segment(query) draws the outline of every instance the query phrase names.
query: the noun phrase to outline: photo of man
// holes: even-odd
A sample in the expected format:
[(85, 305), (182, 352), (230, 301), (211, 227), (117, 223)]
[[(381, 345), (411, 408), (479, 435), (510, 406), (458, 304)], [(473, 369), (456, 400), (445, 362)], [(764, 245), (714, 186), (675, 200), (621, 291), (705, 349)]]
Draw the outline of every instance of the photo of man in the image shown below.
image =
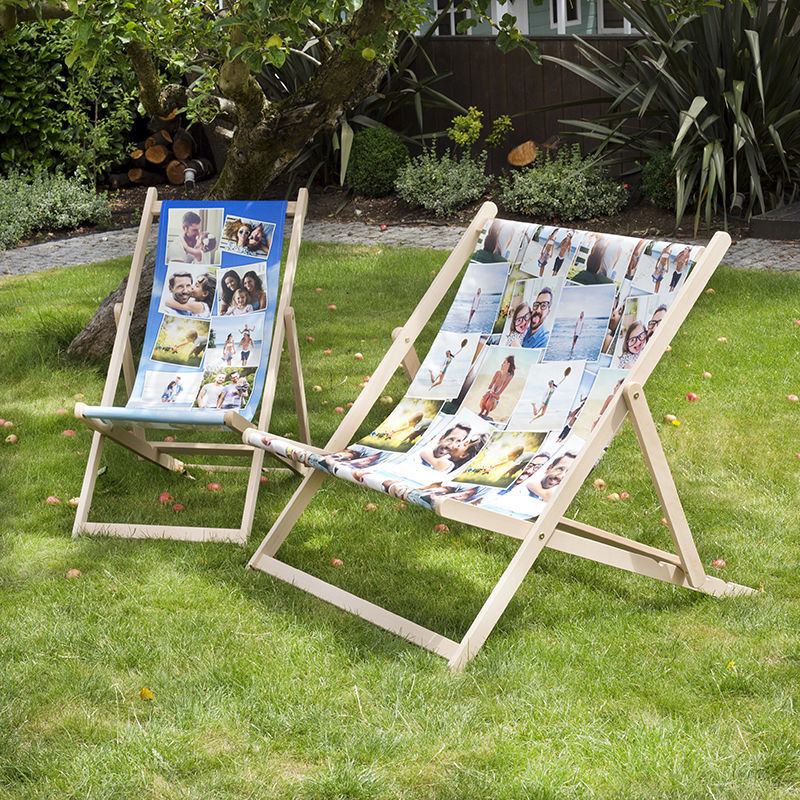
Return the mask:
[(174, 208), (169, 210), (167, 237), (166, 260), (194, 264), (218, 265), (221, 260), (220, 243), (222, 224), (223, 209), (188, 209)]

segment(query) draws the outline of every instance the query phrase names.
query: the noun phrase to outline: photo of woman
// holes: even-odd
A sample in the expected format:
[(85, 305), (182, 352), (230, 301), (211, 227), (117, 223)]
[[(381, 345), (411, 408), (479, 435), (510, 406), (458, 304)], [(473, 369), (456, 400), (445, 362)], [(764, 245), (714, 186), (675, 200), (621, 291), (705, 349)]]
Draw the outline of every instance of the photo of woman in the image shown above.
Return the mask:
[(514, 355), (509, 355), (503, 361), (500, 367), (495, 373), (490, 382), (485, 393), (481, 399), (478, 415), (485, 419), (491, 419), (490, 414), (497, 406), (502, 394), (513, 378), (516, 370)]
[(233, 299), (233, 293), (241, 288), (241, 279), (235, 270), (231, 269), (224, 273), (220, 286), (219, 308), (217, 312), (221, 315), (226, 315), (228, 308), (232, 305)]
[(517, 305), (511, 317), (510, 328), (508, 333), (503, 337), (502, 342), (504, 345), (512, 347), (521, 347), (526, 334), (528, 330), (531, 317), (531, 310), (529, 305), (523, 301)]
[(220, 271), (221, 279), (218, 286), (216, 314), (221, 316), (234, 315), (239, 315), (258, 311), (263, 312), (268, 306), (268, 299), (265, 266), (261, 264), (251, 264), (227, 268)]
[(227, 335), (222, 352), (222, 359), (227, 367), (230, 367), (236, 351), (232, 333)]
[(266, 259), (269, 253), (275, 229), (275, 224), (234, 215), (227, 215), (223, 224), (220, 248), (227, 252), (254, 257), (261, 259)]
[(264, 289), (263, 281), (255, 271), (251, 270), (244, 274), (242, 281), (242, 288), (247, 292), (248, 298), (248, 303), (252, 306), (252, 310), (261, 310), (266, 308), (267, 304), (267, 295)]

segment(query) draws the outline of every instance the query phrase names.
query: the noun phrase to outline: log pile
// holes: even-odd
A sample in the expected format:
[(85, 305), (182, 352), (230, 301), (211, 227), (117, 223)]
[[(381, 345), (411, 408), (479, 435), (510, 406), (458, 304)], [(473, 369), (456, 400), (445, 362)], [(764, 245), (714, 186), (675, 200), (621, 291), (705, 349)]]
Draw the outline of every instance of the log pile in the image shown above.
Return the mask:
[(150, 135), (131, 150), (121, 172), (109, 174), (108, 181), (110, 188), (117, 189), (130, 185), (154, 186), (168, 182), (174, 185), (185, 185), (193, 189), (195, 182), (213, 176), (213, 166), (208, 159), (198, 157), (197, 142), (190, 132), (181, 126), (178, 112), (174, 111), (166, 117), (152, 117), (148, 124)]

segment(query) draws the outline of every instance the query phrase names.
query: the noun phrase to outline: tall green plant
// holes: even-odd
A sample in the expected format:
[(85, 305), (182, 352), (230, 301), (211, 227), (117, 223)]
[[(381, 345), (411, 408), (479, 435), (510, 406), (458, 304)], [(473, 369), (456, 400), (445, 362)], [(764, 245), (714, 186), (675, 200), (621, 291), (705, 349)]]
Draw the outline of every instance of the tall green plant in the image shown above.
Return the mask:
[(665, 138), (670, 143), (676, 171), (676, 219), (679, 224), (691, 202), (695, 204), (694, 228), (703, 217), (708, 227), (715, 211), (741, 207), (748, 218), (757, 210), (764, 211), (795, 198), (800, 182), (800, 0), (778, 0), (748, 5), (736, 0), (705, 8), (700, 16), (674, 18), (662, 5), (624, 0), (610, 0), (644, 36), (627, 47), (620, 63), (613, 60), (585, 41), (578, 39), (576, 47), (588, 66), (549, 56), (543, 56), (591, 82), (613, 99), (609, 111), (593, 121), (565, 120), (588, 137), (598, 140), (606, 157), (618, 149), (633, 148), (648, 156), (663, 148)]

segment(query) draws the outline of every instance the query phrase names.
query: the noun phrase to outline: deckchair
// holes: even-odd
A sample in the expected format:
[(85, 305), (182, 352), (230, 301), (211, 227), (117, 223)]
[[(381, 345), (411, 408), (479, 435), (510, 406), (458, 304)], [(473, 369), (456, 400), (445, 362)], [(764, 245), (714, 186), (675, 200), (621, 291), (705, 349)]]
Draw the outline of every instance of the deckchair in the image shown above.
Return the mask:
[[(228, 424), (242, 428), (244, 442), (298, 461), (311, 469), (250, 560), (249, 567), (273, 575), (446, 658), (452, 669), (460, 669), (478, 652), (544, 546), (715, 596), (745, 594), (753, 590), (705, 574), (645, 397), (643, 386), (730, 244), (728, 234), (716, 233), (706, 248), (498, 220), (494, 204), (485, 203), (403, 327), (396, 329), (394, 342), (325, 448), (319, 449), (264, 432), (231, 415)], [(517, 539), (522, 543), (462, 640), (456, 642), (278, 560), (275, 554), (326, 476), (335, 476), (431, 509), (443, 517)], [(565, 517), (568, 506), (626, 418), (630, 419), (661, 503), (674, 545), (674, 553)], [(404, 399), (375, 431), (350, 442), (393, 374), (403, 364), (412, 382)], [(465, 275), (440, 331), (421, 365), (413, 345), (467, 260)]]
[[(95, 534), (137, 538), (170, 538), (180, 540), (246, 542), (251, 529), (265, 452), (241, 443), (147, 440), (147, 429), (176, 429), (202, 431), (225, 430), (224, 415), (234, 407), (242, 418), (252, 419), (260, 405), (258, 425), (269, 426), (284, 338), (287, 342), (301, 440), (310, 441), (297, 333), (291, 299), (308, 197), (307, 190), (301, 188), (296, 202), (229, 202), (159, 201), (154, 187), (147, 192), (123, 302), (115, 307), (117, 330), (100, 405), (76, 404), (75, 415), (94, 431), (72, 535)], [(200, 527), (89, 521), (89, 517), (105, 439), (126, 447), (139, 457), (172, 472), (189, 475), (187, 468), (249, 472), (242, 518), (238, 527)], [(137, 369), (134, 364), (129, 332), (151, 226), (159, 220), (154, 278), (142, 354)], [(250, 466), (187, 464), (175, 457), (179, 454), (246, 458)], [(278, 298), (285, 218), (292, 218), (291, 238)], [(114, 405), (121, 372), (124, 378), (125, 405)]]

